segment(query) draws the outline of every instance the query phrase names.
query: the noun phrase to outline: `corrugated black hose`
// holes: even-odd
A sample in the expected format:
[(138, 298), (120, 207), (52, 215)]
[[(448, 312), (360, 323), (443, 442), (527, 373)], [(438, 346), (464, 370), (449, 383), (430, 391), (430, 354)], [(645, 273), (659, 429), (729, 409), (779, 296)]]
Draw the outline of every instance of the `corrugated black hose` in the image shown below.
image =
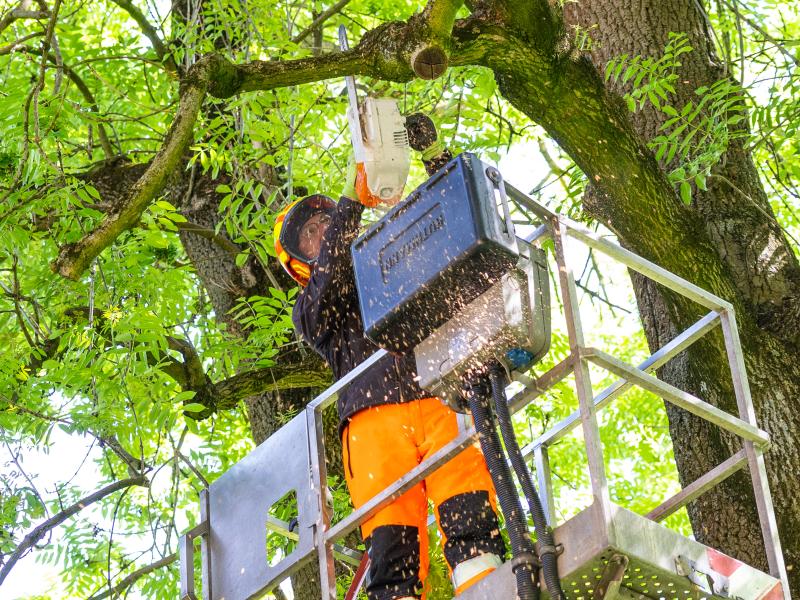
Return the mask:
[(485, 376), (478, 380), (468, 383), (466, 387), (466, 396), (474, 421), (480, 444), (497, 493), (511, 543), (517, 586), (517, 596), (519, 600), (539, 600), (538, 574), (534, 545), (528, 532), (526, 518), (517, 493), (509, 467), (499, 441), (489, 401), (491, 392), (489, 382)]
[(525, 462), (516, 438), (505, 394), (506, 374), (502, 366), (496, 363), (489, 368), (489, 376), (495, 408), (506, 451), (528, 502), (539, 545), (539, 555), (542, 565), (545, 583), (551, 598), (561, 600), (565, 598), (561, 586), (557, 568), (557, 554), (553, 535), (548, 525), (541, 501), (532, 481), (530, 472)]

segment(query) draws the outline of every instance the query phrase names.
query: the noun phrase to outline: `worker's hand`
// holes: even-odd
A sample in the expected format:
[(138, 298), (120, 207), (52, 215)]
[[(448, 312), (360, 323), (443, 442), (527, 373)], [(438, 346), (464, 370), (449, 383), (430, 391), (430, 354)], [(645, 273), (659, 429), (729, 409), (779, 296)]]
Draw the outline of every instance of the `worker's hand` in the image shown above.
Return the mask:
[(366, 174), (362, 163), (356, 163), (352, 153), (348, 160), (348, 164), (345, 179), (345, 184), (341, 194), (346, 197), (359, 202), (370, 208), (377, 206), (379, 199), (371, 194), (368, 188), (366, 180)]

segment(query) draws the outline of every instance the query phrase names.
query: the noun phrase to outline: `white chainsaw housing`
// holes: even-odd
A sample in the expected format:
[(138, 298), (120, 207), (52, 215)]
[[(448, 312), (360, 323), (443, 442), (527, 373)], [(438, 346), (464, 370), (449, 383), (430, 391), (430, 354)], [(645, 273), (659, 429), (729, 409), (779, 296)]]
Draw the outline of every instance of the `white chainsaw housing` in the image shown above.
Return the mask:
[(347, 112), (351, 132), (362, 131), (362, 136), (352, 135), (356, 163), (363, 163), (370, 192), (386, 206), (392, 206), (401, 200), (410, 167), (410, 152), (407, 132), (396, 102), (389, 98), (375, 98), (367, 97), (359, 109), (359, 115), (355, 115), (351, 104)]

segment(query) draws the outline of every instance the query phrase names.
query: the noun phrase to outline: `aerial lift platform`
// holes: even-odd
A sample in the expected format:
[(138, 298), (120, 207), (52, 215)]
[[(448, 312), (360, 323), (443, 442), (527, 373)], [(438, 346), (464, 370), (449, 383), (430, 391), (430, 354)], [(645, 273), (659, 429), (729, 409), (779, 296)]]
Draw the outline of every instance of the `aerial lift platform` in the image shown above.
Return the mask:
[[(569, 376), (573, 377), (580, 408), (522, 449), (526, 458), (533, 461), (540, 495), (557, 544), (563, 549), (557, 561), (563, 589), (569, 600), (618, 598), (779, 600), (789, 598), (787, 579), (763, 457), (769, 445), (769, 435), (757, 427), (733, 307), (726, 301), (599, 236), (506, 184), (504, 189), (520, 214), (529, 215), (536, 230), (518, 243), (538, 247), (547, 239), (553, 240), (555, 264), (570, 345), (568, 357), (536, 379), (516, 372), (511, 375), (518, 391), (508, 398), (511, 413), (518, 411)], [(327, 488), (322, 415), (342, 389), (386, 354), (382, 349), (313, 400), (299, 414), (201, 493), (199, 524), (180, 537), (181, 600), (196, 600), (195, 545), (197, 540), (204, 600), (243, 600), (263, 597), (298, 569), (313, 561), (318, 564), (323, 600), (336, 599), (335, 560), (358, 565), (362, 554), (340, 543), (372, 515), (477, 440), (469, 417), (460, 418), (459, 434), (442, 449), (346, 517), (333, 524)], [(636, 514), (610, 501), (596, 415), (601, 409), (635, 385), (742, 438), (742, 449), (645, 515)], [(581, 243), (702, 306), (708, 313), (637, 366), (631, 365), (585, 343), (568, 245)], [(669, 529), (658, 523), (741, 469), (749, 470), (770, 574), (764, 573)], [(706, 334), (721, 328), (738, 408), (736, 417), (657, 378), (653, 372)], [(556, 523), (548, 448), (580, 426), (585, 445), (593, 500), (590, 506), (564, 522)], [(515, 579), (509, 562), (458, 597), (462, 600), (515, 599)], [(267, 560), (267, 535), (272, 531), (295, 540), (294, 549), (273, 566)], [(268, 509), (291, 491), (297, 493), (297, 518), (291, 525), (271, 517)], [(589, 365), (603, 368), (619, 379), (598, 393), (593, 392)], [(542, 580), (542, 597), (548, 596)]]

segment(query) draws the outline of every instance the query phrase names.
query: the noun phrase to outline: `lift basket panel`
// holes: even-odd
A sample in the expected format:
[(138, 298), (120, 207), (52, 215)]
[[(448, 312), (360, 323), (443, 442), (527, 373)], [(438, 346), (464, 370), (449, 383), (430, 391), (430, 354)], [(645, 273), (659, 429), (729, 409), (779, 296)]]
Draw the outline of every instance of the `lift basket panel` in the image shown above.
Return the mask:
[(474, 154), (464, 153), (455, 158), (380, 219), (352, 244), (353, 263), (365, 333), (371, 340), (390, 351), (406, 352), (448, 320), (462, 307), (484, 292), (517, 262), (519, 253), (500, 173), (483, 163)]

